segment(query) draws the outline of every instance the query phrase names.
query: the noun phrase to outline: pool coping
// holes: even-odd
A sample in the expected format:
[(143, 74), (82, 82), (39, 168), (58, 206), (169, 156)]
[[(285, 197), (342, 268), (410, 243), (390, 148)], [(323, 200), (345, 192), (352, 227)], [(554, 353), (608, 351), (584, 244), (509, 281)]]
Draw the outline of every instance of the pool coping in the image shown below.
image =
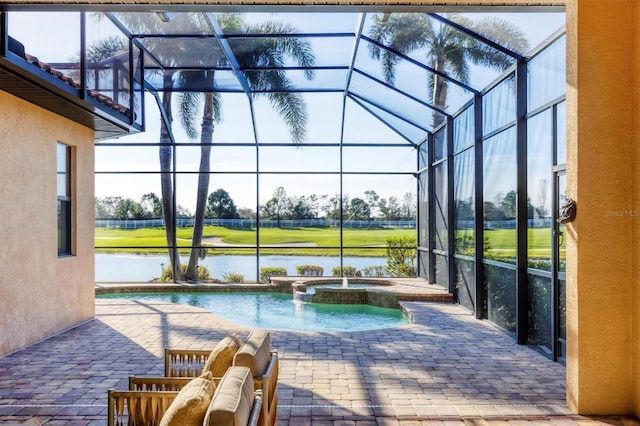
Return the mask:
[[(342, 283), (342, 277), (310, 277), (290, 276), (286, 277), (272, 277), (270, 284), (243, 283), (140, 283), (95, 283), (95, 294), (100, 295), (120, 293), (148, 293), (173, 291), (180, 292), (268, 292), (293, 293), (295, 286), (317, 284), (331, 284)], [(361, 289), (366, 291), (366, 304), (380, 307), (401, 308), (400, 302), (411, 301), (454, 303), (453, 295), (442, 288), (417, 278), (355, 278), (351, 279), (376, 285), (376, 287)]]

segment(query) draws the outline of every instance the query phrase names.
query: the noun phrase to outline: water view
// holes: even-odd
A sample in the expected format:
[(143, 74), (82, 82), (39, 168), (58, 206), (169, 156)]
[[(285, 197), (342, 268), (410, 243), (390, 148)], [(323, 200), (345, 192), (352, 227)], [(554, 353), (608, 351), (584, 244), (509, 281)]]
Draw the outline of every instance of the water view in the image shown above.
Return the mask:
[[(96, 253), (95, 258), (95, 282), (147, 282), (159, 277), (163, 268), (167, 267), (169, 261), (167, 256), (154, 255), (112, 254)], [(219, 255), (205, 258), (200, 264), (208, 268), (212, 278), (222, 279), (223, 275), (231, 272), (243, 274), (246, 281), (257, 281), (256, 257), (252, 256), (230, 255)], [(340, 266), (340, 260), (336, 257), (308, 256), (260, 256), (260, 267), (282, 267), (286, 268), (288, 275), (297, 275), (295, 267), (307, 264), (320, 266), (324, 268), (324, 275), (332, 275), (332, 268)], [(344, 257), (344, 266), (352, 266), (359, 270), (368, 267), (386, 264), (386, 259), (382, 257)], [(183, 263), (188, 262), (188, 258), (185, 256), (180, 258)]]

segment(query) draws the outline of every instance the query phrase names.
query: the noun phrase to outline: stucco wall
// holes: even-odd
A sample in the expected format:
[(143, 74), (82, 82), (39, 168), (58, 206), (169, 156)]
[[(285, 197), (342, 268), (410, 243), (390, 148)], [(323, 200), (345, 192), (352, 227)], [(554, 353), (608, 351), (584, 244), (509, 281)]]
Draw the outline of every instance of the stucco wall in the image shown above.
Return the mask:
[[(0, 251), (0, 355), (6, 354), (94, 316), (94, 231), (93, 227), (94, 197), (94, 170), (93, 131), (62, 118), (4, 92), (0, 91), (0, 203), (0, 240), (2, 244)], [(73, 147), (76, 167), (72, 174), (75, 190), (73, 194), (73, 215), (75, 219), (74, 256), (58, 259), (57, 250), (56, 154), (56, 144), (58, 140)]]
[[(631, 18), (633, 22), (633, 32), (631, 37), (633, 49), (630, 53), (632, 62), (631, 71), (631, 90), (633, 103), (632, 130), (632, 154), (633, 174), (632, 207), (635, 212), (640, 212), (640, 81), (640, 30), (637, 25), (640, 21), (640, 5), (636, 5), (631, 14)], [(632, 331), (633, 362), (632, 367), (632, 375), (635, 376), (633, 394), (634, 412), (640, 418), (640, 289), (639, 285), (640, 281), (640, 217), (636, 217), (632, 222), (632, 273), (631, 284), (633, 288), (633, 302), (631, 327)]]
[(632, 396), (640, 380), (633, 367), (638, 364), (638, 351), (633, 349), (632, 340), (637, 339), (637, 321), (633, 319), (638, 308), (635, 286), (638, 264), (634, 262), (633, 247), (640, 218), (635, 215), (633, 176), (638, 175), (633, 159), (636, 154), (637, 123), (634, 119), (638, 98), (632, 89), (638, 72), (634, 37), (638, 5), (635, 0), (575, 0), (568, 3), (567, 20), (568, 85), (567, 90), (568, 172), (568, 195), (576, 199), (578, 212), (576, 221), (568, 227), (567, 268), (567, 326), (568, 348), (567, 371), (567, 397), (569, 406), (584, 414), (627, 413), (640, 413), (640, 408)]

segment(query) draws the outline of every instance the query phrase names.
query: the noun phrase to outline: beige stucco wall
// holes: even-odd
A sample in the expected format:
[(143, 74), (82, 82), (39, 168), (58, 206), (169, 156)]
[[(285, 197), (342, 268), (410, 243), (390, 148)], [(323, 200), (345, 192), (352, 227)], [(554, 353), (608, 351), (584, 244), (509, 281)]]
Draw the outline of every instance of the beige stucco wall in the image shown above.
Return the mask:
[[(42, 109), (0, 90), (0, 201), (0, 241), (2, 245), (0, 252), (0, 355), (6, 354), (94, 316), (94, 232), (93, 223), (94, 201), (94, 168), (93, 131)], [(75, 220), (74, 257), (58, 258), (57, 251), (56, 154), (56, 144), (58, 140), (73, 147), (76, 167), (73, 174), (75, 184), (73, 214)]]
[(577, 221), (569, 226), (567, 258), (567, 313), (568, 335), (567, 394), (569, 406), (581, 413), (640, 413), (638, 398), (633, 396), (640, 384), (638, 375), (637, 322), (638, 298), (634, 283), (638, 278), (638, 264), (633, 250), (638, 238), (637, 200), (635, 204), (633, 177), (638, 181), (637, 156), (638, 121), (637, 114), (638, 99), (637, 82), (638, 69), (636, 35), (638, 5), (635, 0), (574, 0), (567, 4), (567, 23), (568, 81), (567, 96), (568, 118), (568, 195), (576, 199), (578, 207)]
[[(640, 32), (638, 28), (640, 21), (640, 5), (636, 5), (630, 13), (632, 21), (632, 33), (630, 38), (633, 49), (630, 53), (631, 59), (631, 76), (632, 118), (631, 123), (633, 131), (632, 136), (632, 208), (634, 212), (640, 212), (640, 79)], [(632, 351), (633, 401), (634, 413), (640, 418), (640, 289), (638, 285), (640, 278), (640, 217), (635, 217), (632, 221), (632, 244), (631, 248), (632, 258), (631, 284), (633, 289), (632, 302), (632, 316), (631, 325)]]

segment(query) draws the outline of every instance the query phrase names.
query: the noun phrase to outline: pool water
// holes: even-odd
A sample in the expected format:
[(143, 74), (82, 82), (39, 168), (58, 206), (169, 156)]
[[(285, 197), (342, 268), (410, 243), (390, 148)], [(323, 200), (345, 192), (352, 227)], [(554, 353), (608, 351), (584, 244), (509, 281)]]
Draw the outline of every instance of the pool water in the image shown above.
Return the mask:
[(157, 301), (191, 305), (206, 309), (224, 319), (244, 326), (274, 330), (303, 331), (359, 331), (394, 327), (407, 324), (408, 320), (399, 309), (384, 308), (367, 305), (346, 305), (305, 303), (293, 300), (292, 295), (260, 292), (250, 293), (245, 292), (229, 293), (152, 293), (105, 295), (96, 296), (100, 298), (123, 298), (144, 301)]

